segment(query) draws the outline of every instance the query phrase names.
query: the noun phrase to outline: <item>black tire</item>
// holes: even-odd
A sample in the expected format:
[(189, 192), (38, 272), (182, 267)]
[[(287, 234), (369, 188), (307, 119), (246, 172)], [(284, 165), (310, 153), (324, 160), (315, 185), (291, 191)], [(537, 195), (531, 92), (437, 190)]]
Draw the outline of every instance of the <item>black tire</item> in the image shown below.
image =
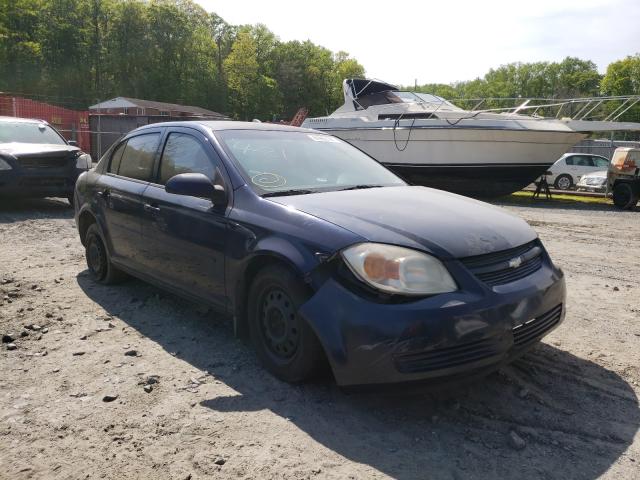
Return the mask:
[(98, 226), (94, 223), (88, 227), (85, 240), (85, 255), (89, 271), (93, 279), (98, 282), (106, 285), (113, 284), (120, 282), (126, 278), (126, 274), (114, 266), (111, 261), (103, 239)]
[(571, 175), (565, 174), (561, 174), (555, 179), (554, 186), (556, 189), (563, 190), (570, 190), (574, 184), (573, 179)]
[(276, 377), (286, 382), (297, 383), (310, 379), (320, 371), (324, 365), (324, 352), (311, 327), (298, 315), (297, 310), (309, 297), (309, 293), (303, 283), (289, 269), (278, 266), (265, 268), (257, 274), (250, 288), (248, 306), (248, 320), (251, 339), (258, 357), (265, 368)]
[(638, 202), (639, 196), (638, 189), (637, 191), (631, 183), (621, 182), (616, 184), (613, 190), (613, 204), (620, 209), (633, 209)]

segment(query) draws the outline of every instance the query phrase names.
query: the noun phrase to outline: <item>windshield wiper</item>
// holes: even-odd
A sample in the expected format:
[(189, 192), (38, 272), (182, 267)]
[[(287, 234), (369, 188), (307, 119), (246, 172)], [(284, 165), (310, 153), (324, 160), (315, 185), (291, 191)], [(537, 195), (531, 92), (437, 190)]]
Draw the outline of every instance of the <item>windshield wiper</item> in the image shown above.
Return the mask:
[(362, 189), (375, 188), (383, 187), (383, 185), (367, 184), (360, 184), (362, 185), (357, 185), (341, 189), (339, 190), (341, 191), (354, 190)]
[(274, 197), (278, 196), (299, 195), (303, 195), (305, 194), (318, 193), (314, 191), (307, 189), (288, 189), (290, 190), (276, 191), (272, 192), (268, 192), (262, 195), (262, 197)]

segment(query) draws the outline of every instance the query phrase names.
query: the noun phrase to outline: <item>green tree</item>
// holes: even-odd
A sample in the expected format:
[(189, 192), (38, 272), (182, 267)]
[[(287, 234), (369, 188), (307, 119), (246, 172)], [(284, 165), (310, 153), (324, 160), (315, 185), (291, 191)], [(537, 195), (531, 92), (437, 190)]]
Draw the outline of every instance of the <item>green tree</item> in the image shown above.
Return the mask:
[(233, 45), (230, 53), (224, 61), (224, 68), (226, 75), (229, 92), (229, 103), (235, 117), (244, 120), (249, 120), (253, 112), (253, 107), (257, 101), (260, 90), (260, 77), (256, 45), (254, 39), (248, 31), (241, 31)]
[(40, 27), (42, 2), (38, 0), (0, 0), (0, 88), (11, 91), (34, 92), (40, 88), (42, 78), (40, 64), (43, 59), (42, 45), (38, 34)]
[[(636, 54), (612, 63), (608, 65), (606, 73), (603, 78), (600, 85), (602, 94), (612, 96), (640, 95), (640, 54)], [(622, 114), (620, 120), (640, 122), (640, 105), (635, 105)], [(612, 111), (610, 106), (609, 112)], [(620, 110), (621, 113), (624, 106)]]

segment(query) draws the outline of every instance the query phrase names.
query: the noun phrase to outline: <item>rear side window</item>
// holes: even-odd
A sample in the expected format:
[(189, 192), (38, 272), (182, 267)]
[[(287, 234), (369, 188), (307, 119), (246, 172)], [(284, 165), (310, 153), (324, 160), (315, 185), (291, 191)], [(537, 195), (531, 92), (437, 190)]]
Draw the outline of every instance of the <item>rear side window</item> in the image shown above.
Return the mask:
[(160, 134), (156, 133), (136, 136), (128, 140), (123, 152), (117, 174), (123, 176), (140, 180), (149, 180), (153, 169), (154, 158), (158, 145)]
[(579, 166), (587, 167), (591, 167), (594, 166), (591, 157), (583, 156), (577, 156), (575, 157), (574, 158), (574, 165)]
[(184, 173), (201, 173), (213, 180), (215, 173), (215, 164), (210, 158), (202, 144), (197, 139), (190, 135), (181, 133), (174, 132), (169, 134), (161, 159), (160, 166), (159, 183), (163, 185), (173, 176)]

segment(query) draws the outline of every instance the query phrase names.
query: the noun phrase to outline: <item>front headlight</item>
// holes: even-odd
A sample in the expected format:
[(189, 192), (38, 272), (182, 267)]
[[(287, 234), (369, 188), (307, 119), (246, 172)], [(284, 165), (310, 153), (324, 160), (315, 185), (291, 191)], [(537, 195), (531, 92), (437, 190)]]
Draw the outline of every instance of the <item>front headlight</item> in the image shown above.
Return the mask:
[(457, 291), (457, 285), (443, 264), (437, 259), (430, 255), (415, 250), (391, 245), (372, 243), (363, 243), (348, 248), (342, 252), (342, 256), (350, 269), (358, 278), (373, 287), (387, 293), (411, 295), (424, 295)]
[(77, 157), (76, 162), (76, 168), (84, 170), (89, 170), (92, 166), (92, 160), (89, 154), (84, 153)]
[(0, 171), (2, 171), (11, 170), (12, 168), (10, 164), (1, 158), (0, 159)]

